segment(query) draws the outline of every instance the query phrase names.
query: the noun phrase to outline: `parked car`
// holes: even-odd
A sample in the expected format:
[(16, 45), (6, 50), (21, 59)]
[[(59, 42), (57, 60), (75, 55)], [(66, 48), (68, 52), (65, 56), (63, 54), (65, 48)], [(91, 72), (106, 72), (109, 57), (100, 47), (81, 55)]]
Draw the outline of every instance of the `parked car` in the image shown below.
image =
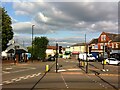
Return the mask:
[(94, 56), (92, 54), (88, 54), (87, 57), (88, 60), (91, 61), (95, 61), (96, 60)]
[[(120, 65), (120, 61), (118, 59), (114, 58), (107, 58), (106, 60), (105, 58), (106, 64), (119, 65)], [(103, 62), (102, 61), (102, 63), (103, 63)]]
[(51, 56), (51, 54), (47, 59), (47, 61), (55, 61), (55, 56)]

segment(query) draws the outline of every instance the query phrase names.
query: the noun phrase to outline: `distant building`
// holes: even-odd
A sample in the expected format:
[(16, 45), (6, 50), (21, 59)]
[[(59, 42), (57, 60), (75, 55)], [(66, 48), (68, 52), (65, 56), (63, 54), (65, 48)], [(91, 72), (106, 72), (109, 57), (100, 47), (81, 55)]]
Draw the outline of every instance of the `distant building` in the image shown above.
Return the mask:
[[(120, 53), (120, 34), (116, 34), (104, 32), (102, 32), (100, 36), (99, 37), (99, 38), (94, 39), (90, 41), (89, 46), (89, 50), (91, 47), (91, 53), (98, 53), (99, 55), (103, 55), (103, 52), (105, 52), (105, 54), (114, 53)], [(107, 52), (106, 50), (107, 48)]]
[(78, 43), (70, 46), (68, 46), (65, 48), (65, 52), (71, 52), (71, 56), (76, 58), (77, 59), (78, 58), (78, 54), (81, 53), (85, 53), (86, 51), (86, 44), (84, 43)]
[(72, 53), (73, 54), (85, 53), (86, 51), (86, 44), (84, 43), (78, 43), (76, 44), (75, 44), (71, 46), (70, 45), (70, 50)]
[[(56, 53), (56, 46), (47, 46), (46, 53), (47, 57), (50, 55), (54, 56)], [(65, 48), (62, 47), (62, 52), (64, 52)], [(58, 48), (58, 54), (59, 52), (59, 46)]]
[(56, 46), (47, 46), (46, 53), (47, 57), (50, 55), (54, 56), (56, 52)]

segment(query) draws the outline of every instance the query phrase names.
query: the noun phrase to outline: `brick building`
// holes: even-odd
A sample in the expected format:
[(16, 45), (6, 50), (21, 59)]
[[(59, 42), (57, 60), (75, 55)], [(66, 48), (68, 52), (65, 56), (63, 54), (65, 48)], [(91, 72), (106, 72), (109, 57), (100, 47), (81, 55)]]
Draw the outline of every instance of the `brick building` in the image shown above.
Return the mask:
[(100, 36), (99, 37), (99, 38), (94, 39), (90, 41), (89, 45), (89, 49), (91, 49), (91, 53), (95, 54), (99, 54), (99, 56), (104, 54), (108, 54), (107, 55), (111, 53), (120, 53), (120, 34), (116, 34), (110, 33), (102, 32)]

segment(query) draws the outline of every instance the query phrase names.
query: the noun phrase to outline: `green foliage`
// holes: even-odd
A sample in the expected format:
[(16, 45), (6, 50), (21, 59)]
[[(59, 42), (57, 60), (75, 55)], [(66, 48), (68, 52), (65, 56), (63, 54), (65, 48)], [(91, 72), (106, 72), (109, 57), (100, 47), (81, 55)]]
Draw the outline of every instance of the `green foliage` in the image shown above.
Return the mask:
[(0, 8), (1, 12), (0, 14), (2, 14), (2, 18), (0, 18), (0, 24), (2, 20), (2, 25), (1, 23), (2, 26), (1, 25), (0, 28), (2, 27), (2, 50), (3, 52), (7, 47), (7, 45), (10, 39), (11, 40), (13, 37), (13, 30), (11, 26), (12, 22), (11, 23), (11, 19), (7, 13), (7, 10), (6, 12), (4, 8)]
[(33, 56), (34, 58), (38, 58), (38, 57), (43, 60), (44, 60), (46, 56), (46, 52), (47, 46), (49, 42), (50, 41), (46, 38), (48, 37), (35, 37), (35, 39), (33, 41)]
[(27, 46), (28, 52), (29, 53), (33, 52), (32, 51), (32, 47), (30, 45), (28, 48)]

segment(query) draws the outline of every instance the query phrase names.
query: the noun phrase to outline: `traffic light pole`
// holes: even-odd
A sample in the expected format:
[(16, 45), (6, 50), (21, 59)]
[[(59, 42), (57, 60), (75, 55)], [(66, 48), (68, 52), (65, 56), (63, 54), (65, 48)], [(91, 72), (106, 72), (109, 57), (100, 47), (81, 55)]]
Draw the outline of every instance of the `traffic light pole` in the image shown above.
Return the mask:
[(103, 71), (104, 69), (104, 64), (105, 52), (105, 44), (104, 42), (103, 49)]
[(56, 43), (56, 74), (58, 71), (58, 43)]

